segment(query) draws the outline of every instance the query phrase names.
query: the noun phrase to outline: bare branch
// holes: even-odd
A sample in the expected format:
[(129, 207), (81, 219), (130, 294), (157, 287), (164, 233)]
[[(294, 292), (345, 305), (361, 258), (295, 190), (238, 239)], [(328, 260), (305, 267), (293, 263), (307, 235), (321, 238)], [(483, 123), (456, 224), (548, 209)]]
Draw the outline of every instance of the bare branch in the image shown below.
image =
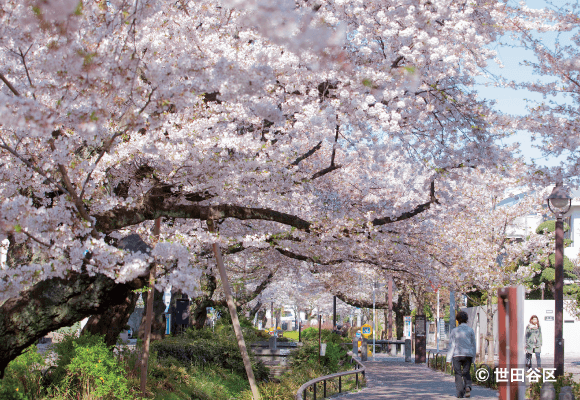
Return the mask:
[(14, 87), (5, 77), (0, 71), (0, 78), (13, 93), (15, 95), (19, 97), (20, 97), (20, 94)]
[(93, 166), (93, 167), (87, 176), (81, 190), (80, 199), (82, 200), (87, 185), (89, 181), (92, 174), (105, 153), (109, 151), (114, 141), (118, 136), (122, 134), (122, 132), (116, 132), (102, 149), (98, 157)]
[(299, 163), (312, 155), (321, 148), (322, 142), (321, 140), (317, 145), (316, 145), (310, 150), (303, 155), (299, 157), (290, 164), (291, 166), (295, 166), (299, 164)]
[(48, 176), (46, 172), (35, 166), (21, 155), (7, 145), (5, 141), (2, 138), (2, 144), (0, 144), (0, 148), (1, 148), (9, 152), (17, 158), (22, 162), (28, 167), (36, 172), (45, 178), (51, 183), (57, 187), (58, 189), (67, 194), (70, 194), (68, 190)]
[(421, 204), (417, 206), (412, 210), (404, 213), (396, 217), (391, 217), (377, 218), (372, 221), (373, 226), (378, 226), (399, 221), (408, 219), (425, 211), (429, 209), (434, 202), (438, 204), (438, 200), (435, 196), (435, 189), (434, 180), (432, 180), (430, 187), (430, 199), (428, 202)]

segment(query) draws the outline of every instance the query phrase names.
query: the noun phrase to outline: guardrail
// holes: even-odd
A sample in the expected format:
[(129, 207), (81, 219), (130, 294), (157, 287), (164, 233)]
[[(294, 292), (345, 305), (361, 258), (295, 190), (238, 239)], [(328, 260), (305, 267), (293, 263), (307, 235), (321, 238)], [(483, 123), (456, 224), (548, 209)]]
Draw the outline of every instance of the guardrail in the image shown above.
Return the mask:
[(323, 398), (326, 397), (327, 388), (326, 381), (338, 378), (338, 385), (339, 393), (342, 393), (342, 377), (349, 375), (356, 375), (356, 387), (358, 390), (359, 384), (359, 379), (358, 375), (362, 373), (363, 379), (366, 375), (366, 367), (361, 363), (355, 359), (353, 353), (349, 351), (348, 354), (352, 357), (350, 362), (354, 361), (355, 365), (355, 369), (351, 371), (346, 371), (324, 376), (311, 380), (302, 385), (298, 390), (295, 397), (295, 400), (306, 400), (306, 389), (312, 386), (313, 388), (313, 400), (317, 400), (317, 383), (323, 382)]

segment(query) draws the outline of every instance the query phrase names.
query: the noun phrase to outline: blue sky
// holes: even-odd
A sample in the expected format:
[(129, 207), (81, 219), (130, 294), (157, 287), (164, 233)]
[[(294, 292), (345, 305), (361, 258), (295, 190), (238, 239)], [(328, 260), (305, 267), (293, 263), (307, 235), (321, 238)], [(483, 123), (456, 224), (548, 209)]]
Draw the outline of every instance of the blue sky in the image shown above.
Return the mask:
[[(524, 49), (509, 37), (505, 36), (501, 39), (501, 43), (494, 44), (493, 49), (498, 52), (498, 56), (505, 68), (499, 68), (495, 62), (489, 62), (487, 69), (490, 73), (500, 76), (508, 80), (513, 80), (517, 82), (534, 81), (547, 79), (534, 74), (532, 68), (522, 65), (524, 60), (535, 61), (534, 53)], [(523, 115), (527, 113), (526, 106), (530, 101), (534, 102), (543, 100), (541, 95), (524, 90), (507, 89), (494, 87), (490, 85), (493, 81), (479, 78), (476, 88), (481, 98), (497, 101), (494, 108), (506, 114)], [(557, 165), (566, 157), (552, 158), (543, 157), (541, 151), (533, 147), (529, 133), (519, 131), (510, 140), (506, 140), (502, 143), (508, 144), (514, 142), (520, 142), (520, 152), (528, 162), (534, 160), (536, 164), (550, 166)], [(558, 37), (556, 33), (548, 33), (535, 36), (541, 39), (546, 46), (550, 47)], [(546, 2), (542, 0), (528, 0), (527, 5), (531, 8), (544, 8)], [(560, 42), (564, 44), (567, 36), (560, 36)], [(516, 3), (511, 0), (508, 3)], [(564, 98), (559, 101), (566, 101)]]

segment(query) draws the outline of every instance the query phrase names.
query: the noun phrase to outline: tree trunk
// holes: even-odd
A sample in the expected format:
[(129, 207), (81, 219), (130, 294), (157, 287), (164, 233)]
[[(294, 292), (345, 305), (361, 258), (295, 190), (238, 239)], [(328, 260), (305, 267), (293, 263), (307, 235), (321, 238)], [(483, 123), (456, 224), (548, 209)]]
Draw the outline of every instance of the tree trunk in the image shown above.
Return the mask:
[(17, 296), (9, 299), (0, 307), (0, 378), (2, 378), (6, 367), (8, 363), (45, 335), (62, 327), (70, 326), (86, 317), (107, 312), (110, 308), (124, 303), (133, 290), (141, 288), (145, 285), (145, 278), (141, 277), (124, 284), (119, 284), (102, 274), (91, 275), (72, 272), (66, 279), (54, 278), (40, 282)]
[[(151, 340), (160, 340), (164, 338), (165, 334), (165, 319), (164, 312), (166, 308), (163, 299), (163, 293), (154, 289), (153, 310), (151, 329)], [(144, 311), (139, 328), (138, 336), (140, 339), (144, 339), (146, 320), (146, 314)], [(148, 292), (142, 292), (144, 304), (147, 304)]]
[(492, 293), (488, 293), (487, 303), (486, 308), (487, 325), (486, 330), (486, 339), (487, 361), (488, 365), (494, 366), (495, 345), (493, 334), (493, 317), (494, 315), (493, 310), (492, 297)]
[(90, 317), (81, 334), (89, 333), (103, 335), (105, 336), (105, 342), (108, 346), (112, 346), (116, 344), (120, 333), (122, 332), (135, 308), (135, 306), (139, 297), (139, 293), (130, 292), (122, 303), (108, 309), (103, 313), (98, 315), (94, 315)]

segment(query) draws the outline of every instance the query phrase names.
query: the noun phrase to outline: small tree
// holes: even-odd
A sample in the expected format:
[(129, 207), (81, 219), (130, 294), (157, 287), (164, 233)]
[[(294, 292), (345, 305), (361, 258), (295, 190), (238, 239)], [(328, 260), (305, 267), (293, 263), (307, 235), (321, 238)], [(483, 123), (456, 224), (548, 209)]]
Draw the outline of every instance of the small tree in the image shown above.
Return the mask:
[[(542, 299), (542, 291), (544, 291), (543, 299), (554, 299), (555, 266), (554, 241), (552, 237), (544, 248), (539, 250), (539, 254), (543, 255), (538, 262), (531, 264), (531, 266), (536, 273), (531, 279), (527, 281), (527, 285), (531, 290), (528, 295), (528, 299)], [(564, 279), (576, 281), (580, 277), (575, 273), (573, 262), (566, 256), (564, 256)], [(543, 235), (553, 234), (555, 230), (555, 220), (549, 220), (540, 224), (536, 230), (536, 234)], [(580, 291), (580, 286), (576, 283), (564, 284), (564, 294), (567, 296), (576, 296)], [(564, 246), (570, 245), (572, 241), (569, 239), (565, 239)], [(564, 232), (568, 231), (571, 228), (565, 223)], [(543, 282), (544, 288), (541, 287)]]

